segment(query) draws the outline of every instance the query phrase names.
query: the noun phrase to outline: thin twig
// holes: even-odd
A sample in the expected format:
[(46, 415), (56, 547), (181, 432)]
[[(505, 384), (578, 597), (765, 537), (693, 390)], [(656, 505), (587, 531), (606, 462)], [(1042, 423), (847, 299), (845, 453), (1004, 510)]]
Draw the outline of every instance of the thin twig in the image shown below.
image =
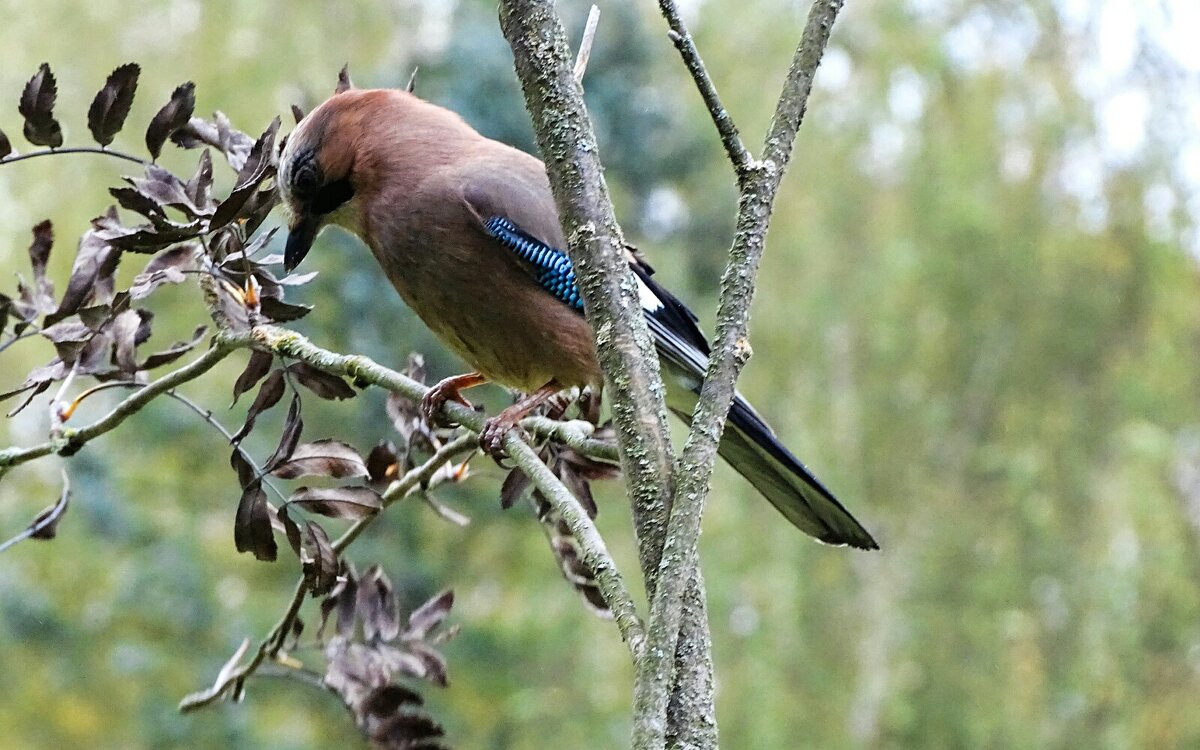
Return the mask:
[(212, 410), (202, 407), (173, 388), (165, 394), (179, 402), (194, 412), (204, 421), (222, 434), (228, 443), (233, 446), (253, 470), (255, 474), (282, 502), (286, 502), (287, 496), (279, 487), (265, 477), (261, 468), (253, 458), (240, 444), (235, 441), (232, 433), (213, 416)]
[(581, 84), (589, 61), (600, 17), (600, 10), (598, 6), (593, 4), (590, 9), (583, 34), (579, 46), (573, 71), (573, 75), (576, 82)]
[(513, 430), (504, 439), (505, 452), (540, 491), (566, 524), (582, 549), (584, 561), (597, 581), (600, 591), (613, 616), (622, 636), (635, 660), (640, 657), (645, 641), (645, 628), (620, 573), (607, 549), (602, 537), (580, 502), (553, 473), (532, 448)]
[(60, 499), (51, 507), (44, 517), (39, 518), (20, 533), (0, 544), (0, 552), (3, 552), (18, 543), (35, 536), (57, 523), (67, 509), (70, 491), (70, 484), (68, 476), (64, 469), (62, 473), (63, 488), (60, 495)]
[(60, 429), (63, 422), (68, 415), (64, 412), (61, 404), (62, 400), (78, 373), (79, 361), (76, 359), (53, 398), (51, 399), (48, 407), (52, 434), (56, 433)]
[(679, 52), (707, 108), (740, 184), (749, 172), (753, 159), (743, 142), (732, 118), (722, 103), (691, 35), (683, 21), (674, 0), (659, 0), (660, 9), (669, 26), (668, 36)]
[(40, 333), (40, 330), (35, 327), (31, 327), (30, 329), (22, 332), (21, 334), (12, 336), (9, 340), (2, 343), (0, 343), (0, 352), (2, 352), (17, 342), (24, 339), (32, 337)]
[(150, 401), (175, 387), (198, 377), (206, 372), (227, 356), (237, 347), (231, 341), (224, 341), (218, 336), (209, 350), (190, 363), (145, 386), (121, 402), (102, 418), (82, 428), (76, 429), (66, 428), (47, 442), (27, 448), (10, 448), (0, 451), (0, 477), (11, 467), (54, 453), (67, 456), (76, 452), (91, 440), (112, 430)]
[(256, 676), (261, 677), (290, 680), (327, 692), (337, 693), (324, 683), (323, 675), (314, 670), (302, 667), (286, 666), (276, 663), (270, 663), (262, 666), (255, 672)]
[[(392, 483), (383, 494), (382, 508), (385, 508), (425, 483), (449, 460), (462, 453), (475, 449), (478, 444), (477, 434), (466, 433), (445, 444), (423, 463)], [(331, 545), (334, 551), (339, 553), (351, 544), (380, 514), (376, 513), (356, 522)]]
[(62, 154), (92, 154), (105, 155), (146, 166), (151, 166), (153, 162), (130, 154), (105, 148), (83, 146), (85, 147), (70, 147), (47, 149), (29, 152), (23, 154), (11, 155), (0, 160), (0, 165), (14, 163), (38, 157)]

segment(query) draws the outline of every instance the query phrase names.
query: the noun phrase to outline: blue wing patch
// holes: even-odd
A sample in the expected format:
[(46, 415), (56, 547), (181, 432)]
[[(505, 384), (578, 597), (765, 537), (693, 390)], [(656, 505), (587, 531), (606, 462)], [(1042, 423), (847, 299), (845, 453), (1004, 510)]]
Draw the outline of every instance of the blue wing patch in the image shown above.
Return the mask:
[[(657, 341), (659, 349), (701, 378), (706, 369), (709, 346), (698, 326), (696, 317), (684, 304), (651, 278), (651, 270), (642, 263), (630, 263), (638, 281), (641, 305)], [(484, 227), (489, 235), (537, 269), (536, 281), (556, 298), (580, 312), (583, 307), (571, 261), (566, 253), (543, 242), (528, 234), (507, 218), (496, 216), (485, 220)]]
[(485, 229), (491, 236), (538, 270), (536, 281), (556, 298), (574, 309), (583, 310), (583, 303), (576, 285), (576, 279), (569, 257), (562, 251), (545, 244), (522, 231), (510, 221), (502, 217), (492, 217), (484, 222)]

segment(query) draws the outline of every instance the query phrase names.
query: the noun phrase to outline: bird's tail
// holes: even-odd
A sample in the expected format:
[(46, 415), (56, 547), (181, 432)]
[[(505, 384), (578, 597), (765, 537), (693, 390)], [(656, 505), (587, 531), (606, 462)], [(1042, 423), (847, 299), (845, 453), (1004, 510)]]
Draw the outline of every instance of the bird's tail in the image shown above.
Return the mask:
[[(744, 477), (796, 527), (823, 542), (836, 545), (848, 545), (862, 549), (878, 549), (877, 543), (863, 527), (775, 436), (771, 429), (754, 411), (739, 393), (733, 403), (719, 448), (719, 455)], [(696, 395), (687, 388), (670, 389), (669, 408), (689, 424)]]

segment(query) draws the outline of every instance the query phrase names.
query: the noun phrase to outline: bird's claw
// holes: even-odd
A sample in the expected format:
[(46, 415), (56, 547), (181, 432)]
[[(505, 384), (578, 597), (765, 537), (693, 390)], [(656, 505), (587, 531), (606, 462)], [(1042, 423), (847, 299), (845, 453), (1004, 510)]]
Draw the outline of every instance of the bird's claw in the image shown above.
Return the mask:
[(433, 385), (422, 398), (420, 406), (420, 412), (425, 419), (433, 425), (445, 419), (440, 412), (444, 404), (449, 401), (453, 401), (473, 409), (473, 405), (460, 393), (459, 389), (454, 383), (447, 380)]
[(498, 462), (505, 455), (504, 442), (507, 434), (518, 426), (516, 420), (502, 413), (487, 420), (479, 435), (479, 442), (481, 451)]

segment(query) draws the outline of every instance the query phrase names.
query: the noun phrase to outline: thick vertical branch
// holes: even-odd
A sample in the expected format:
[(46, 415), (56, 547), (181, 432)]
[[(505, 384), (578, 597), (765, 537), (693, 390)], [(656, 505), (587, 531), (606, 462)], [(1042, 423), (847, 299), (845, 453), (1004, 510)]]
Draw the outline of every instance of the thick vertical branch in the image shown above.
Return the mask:
[[(664, 729), (671, 689), (669, 665), (673, 661), (684, 607), (683, 597), (695, 559), (699, 529), (721, 434), (734, 395), (737, 376), (751, 353), (747, 339), (749, 315), (769, 221), (780, 180), (790, 158), (795, 135), (805, 110), (815, 73), (843, 0), (818, 0), (813, 4), (763, 146), (764, 160), (752, 163), (745, 173), (739, 170), (741, 191), (735, 235), (724, 277), (718, 310), (716, 339), (701, 395), (693, 415), (693, 424), (680, 459), (675, 501), (668, 521), (667, 538), (650, 612), (646, 657), (641, 665), (647, 678), (637, 683), (634, 748), (661, 748), (665, 740)], [(718, 110), (710, 110), (720, 129)]]
[[(590, 322), (595, 333), (600, 363), (605, 372), (637, 529), (639, 554), (648, 592), (655, 590), (672, 493), (674, 463), (666, 425), (663, 388), (652, 343), (641, 312), (635, 279), (631, 275), (603, 177), (594, 134), (582, 100), (582, 91), (572, 69), (565, 35), (550, 0), (505, 0), (501, 6), (501, 27), (510, 44), (565, 231)], [(691, 579), (690, 599), (694, 604), (681, 637), (673, 640), (663, 679), (675, 685), (679, 715), (669, 723), (660, 713), (663, 732), (692, 747), (716, 747), (716, 728), (713, 706), (711, 647), (702, 585), (698, 574)], [(678, 664), (673, 659), (676, 646), (680, 648)], [(639, 664), (639, 682), (647, 678)]]
[(550, 180), (589, 321), (593, 327), (619, 438), (621, 465), (627, 479), (637, 527), (640, 560), (651, 590), (658, 566), (672, 490), (673, 462), (665, 411), (664, 392), (654, 347), (641, 312), (637, 286), (626, 259), (623, 239), (615, 218), (603, 174), (593, 129), (582, 100), (582, 90), (575, 78), (568, 42), (551, 0), (503, 0), (500, 15), (501, 28), (512, 49), (516, 68)]

